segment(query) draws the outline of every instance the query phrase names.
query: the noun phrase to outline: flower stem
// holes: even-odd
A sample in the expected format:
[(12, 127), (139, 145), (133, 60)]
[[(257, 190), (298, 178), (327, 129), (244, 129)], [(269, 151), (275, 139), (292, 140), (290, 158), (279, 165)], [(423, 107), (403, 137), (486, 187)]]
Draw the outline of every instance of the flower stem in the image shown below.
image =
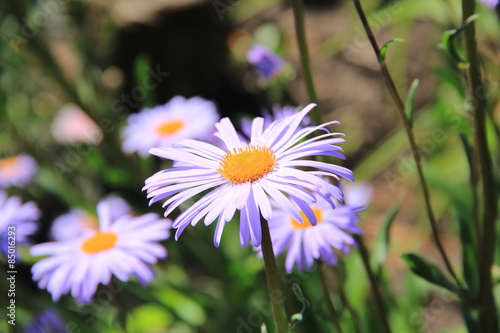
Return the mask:
[[(314, 103), (318, 104), (318, 99), (313, 79), (307, 41), (305, 30), (305, 18), (303, 0), (292, 0), (295, 25), (296, 35), (300, 53), (300, 58), (309, 100)], [(314, 110), (313, 119), (316, 124), (321, 124), (322, 115), (319, 105)]]
[[(424, 198), (426, 213), (428, 217), (434, 240), (440, 254), (448, 272), (459, 286), (461, 285), (444, 250), (444, 248), (439, 237), (436, 220), (431, 206), (428, 186), (423, 172), (421, 155), (408, 119), (405, 113), (405, 106), (403, 101), (396, 88), (392, 78), (384, 62), (378, 61), (383, 78), (391, 96), (397, 106), (397, 110), (402, 122), (410, 144), (412, 154), (414, 158), (419, 179)], [(369, 24), (363, 9), (362, 8), (359, 0), (353, 0), (356, 9), (372, 47), (378, 59), (380, 59), (380, 49)]]
[(326, 269), (325, 265), (320, 261), (317, 261), (318, 267), (318, 274), (320, 278), (321, 284), (325, 294), (327, 306), (331, 319), (332, 322), (338, 333), (343, 333), (342, 329), (340, 325), (339, 318), (334, 308), (332, 300), (330, 296), (330, 292), (327, 281), (325, 269)]
[(366, 246), (364, 245), (363, 238), (359, 235), (353, 235), (356, 242), (357, 242), (364, 267), (369, 279), (370, 285), (371, 285), (376, 305), (384, 332), (387, 333), (392, 333), (388, 323), (386, 310), (385, 305), (381, 293), (379, 289), (378, 282), (372, 269), (370, 265), (369, 255)]
[(261, 243), (266, 275), (268, 290), (272, 307), (272, 309), (276, 333), (285, 333), (289, 332), (289, 325), (284, 304), (284, 295), (280, 287), (279, 281), (279, 277), (274, 253), (267, 220), (261, 219), (262, 237), (262, 243)]
[[(478, 162), (477, 170), (481, 187), (482, 197), (482, 220), (479, 247), (479, 279), (480, 283), (478, 304), (480, 304), (479, 314), (479, 330), (486, 333), (498, 331), (499, 324), (495, 318), (495, 304), (491, 272), (495, 254), (496, 231), (495, 222), (497, 215), (495, 184), (491, 157), (486, 135), (486, 112), (487, 102), (479, 64), (475, 30), (475, 23), (471, 22), (464, 30), (468, 68), (468, 75), (469, 97), (472, 108), (472, 117), (474, 146), (474, 155)], [(463, 22), (475, 13), (475, 4), (474, 0), (462, 0)]]

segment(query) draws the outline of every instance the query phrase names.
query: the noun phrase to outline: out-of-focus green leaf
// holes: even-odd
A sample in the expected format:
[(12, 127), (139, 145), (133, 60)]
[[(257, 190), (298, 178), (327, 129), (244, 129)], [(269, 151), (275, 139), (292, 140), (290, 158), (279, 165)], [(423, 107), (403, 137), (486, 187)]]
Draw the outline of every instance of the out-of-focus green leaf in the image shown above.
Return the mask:
[(385, 64), (385, 59), (387, 51), (390, 45), (391, 45), (396, 42), (402, 42), (405, 40), (400, 38), (399, 38), (395, 38), (385, 43), (380, 49), (379, 55), (378, 56), (378, 60), (380, 64)]
[(169, 308), (177, 315), (183, 320), (193, 326), (197, 326), (201, 325), (205, 322), (206, 318), (205, 312), (201, 306), (196, 302), (187, 296), (176, 290), (171, 288), (167, 288), (169, 289), (164, 289), (157, 292), (157, 299), (163, 304)]
[(402, 259), (406, 261), (413, 273), (431, 283), (446, 289), (454, 293), (458, 294), (459, 290), (457, 286), (445, 277), (443, 274), (436, 266), (417, 254), (408, 252), (401, 255)]
[(412, 83), (410, 87), (407, 99), (405, 105), (405, 113), (407, 117), (410, 127), (411, 129), (413, 126), (413, 117), (414, 109), (413, 107), (415, 95), (419, 84), (419, 80), (415, 79)]
[(394, 220), (398, 213), (402, 203), (402, 199), (398, 199), (396, 203), (392, 206), (385, 217), (374, 245), (374, 248), (377, 254), (376, 256), (377, 264), (380, 266), (385, 262), (390, 242), (390, 229)]
[(145, 55), (139, 55), (136, 60), (134, 69), (135, 71), (135, 83), (139, 90), (140, 88), (144, 94), (144, 98), (140, 101), (144, 107), (152, 107), (156, 104), (155, 101), (154, 91), (147, 85), (150, 76), (149, 71), (150, 66), (150, 62), (149, 58)]
[(133, 310), (127, 317), (127, 332), (136, 333), (158, 332), (163, 331), (167, 331), (167, 328), (173, 323), (174, 319), (171, 313), (164, 308), (160, 306), (152, 304), (148, 304), (139, 307)]

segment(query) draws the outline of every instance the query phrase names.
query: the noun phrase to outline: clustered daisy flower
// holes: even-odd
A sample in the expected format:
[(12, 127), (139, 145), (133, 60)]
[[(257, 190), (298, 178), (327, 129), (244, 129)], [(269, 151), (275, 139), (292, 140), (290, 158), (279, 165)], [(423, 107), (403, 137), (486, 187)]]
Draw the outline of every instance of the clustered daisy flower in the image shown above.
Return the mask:
[(135, 275), (140, 283), (144, 284), (153, 278), (154, 274), (149, 264), (155, 264), (159, 258), (165, 258), (167, 254), (165, 248), (157, 242), (167, 239), (169, 235), (170, 221), (159, 218), (154, 212), (136, 217), (129, 214), (117, 216), (111, 201), (102, 200), (97, 207), (99, 225), (97, 229), (90, 230), (79, 238), (58, 242), (51, 242), (35, 245), (30, 250), (31, 256), (48, 256), (35, 264), (32, 268), (33, 278), (41, 289), (46, 289), (52, 294), (52, 298), (55, 302), (64, 294), (70, 292), (78, 303), (89, 303), (94, 295), (99, 284), (107, 285), (113, 275), (121, 281), (127, 281), (131, 275)]
[(32, 181), (37, 171), (37, 164), (34, 158), (26, 154), (21, 154), (19, 155), (0, 159), (0, 189), (5, 188), (9, 186), (24, 187)]
[(216, 107), (214, 103), (199, 97), (185, 98), (181, 96), (176, 96), (164, 105), (158, 106), (151, 109), (143, 109), (140, 113), (129, 115), (127, 124), (122, 133), (122, 148), (125, 153), (130, 154), (136, 152), (142, 156), (146, 156), (150, 148), (164, 146), (183, 139), (204, 139), (208, 136), (213, 134), (214, 129), (214, 125), (219, 119)]
[[(173, 168), (161, 171), (146, 180), (145, 189), (151, 199), (150, 204), (165, 199), (165, 216), (169, 215), (180, 205), (200, 193), (207, 192), (174, 220), (173, 227), (177, 229), (176, 240), (188, 225), (196, 225), (202, 218), (207, 226), (217, 220), (214, 238), (214, 246), (219, 246), (225, 224), (232, 219), (238, 209), (240, 213), (240, 242), (242, 247), (246, 247), (251, 239), (253, 246), (259, 246), (261, 242), (261, 216), (268, 221), (272, 218), (271, 199), (293, 218), (303, 223), (302, 210), (314, 225), (316, 221), (311, 212), (310, 205), (316, 201), (318, 195), (334, 207), (333, 198), (341, 201), (343, 195), (340, 189), (324, 180), (320, 175), (336, 178), (343, 177), (353, 181), (352, 171), (334, 164), (304, 159), (313, 156), (323, 155), (344, 158), (338, 145), (345, 140), (337, 137), (342, 133), (331, 133), (325, 127), (338, 122), (334, 121), (317, 126), (310, 126), (298, 129), (304, 118), (316, 104), (311, 104), (303, 110), (289, 117), (275, 121), (264, 129), (264, 118), (253, 119), (250, 143), (241, 141), (231, 121), (226, 117), (216, 124), (216, 135), (224, 142), (225, 150), (204, 142), (192, 140), (184, 140), (172, 146), (150, 149), (151, 154), (174, 161)], [(310, 134), (321, 129), (324, 134), (308, 138)], [(309, 168), (313, 170), (304, 171), (300, 168)]]
[(31, 202), (23, 203), (19, 197), (15, 196), (8, 197), (5, 192), (0, 191), (0, 249), (5, 258), (8, 258), (10, 254), (14, 254), (18, 255), (19, 252), (14, 250), (9, 250), (9, 240), (9, 236), (15, 235), (15, 246), (29, 244), (29, 236), (33, 235), (38, 230), (38, 220), (40, 216), (40, 212), (35, 203)]

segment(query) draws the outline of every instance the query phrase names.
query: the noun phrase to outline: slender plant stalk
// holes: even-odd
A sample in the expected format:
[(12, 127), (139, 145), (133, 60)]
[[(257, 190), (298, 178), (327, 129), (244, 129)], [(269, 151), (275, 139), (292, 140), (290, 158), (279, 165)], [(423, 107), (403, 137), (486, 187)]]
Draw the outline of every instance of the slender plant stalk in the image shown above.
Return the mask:
[(359, 248), (359, 252), (361, 256), (364, 267), (369, 279), (379, 314), (379, 316), (384, 332), (391, 333), (391, 330), (388, 323), (387, 315), (385, 305), (379, 288), (377, 279), (370, 265), (369, 255), (366, 247), (364, 244), (363, 238), (359, 235), (354, 235), (354, 238), (358, 244)]
[(359, 326), (359, 317), (356, 311), (352, 306), (349, 301), (343, 289), (339, 288), (338, 292), (341, 299), (342, 303), (348, 310), (351, 315), (353, 325), (356, 333), (361, 333), (361, 330)]
[[(427, 183), (423, 172), (421, 155), (408, 119), (405, 113), (405, 105), (395, 86), (394, 82), (384, 62), (379, 61), (380, 69), (386, 85), (392, 98), (397, 106), (398, 113), (404, 126), (410, 144), (423, 194), (426, 212), (431, 226), (433, 238), (447, 270), (460, 287), (461, 284), (457, 277), (445, 252), (439, 236), (436, 220), (430, 202), (430, 196)], [(378, 60), (380, 58), (380, 49), (363, 10), (359, 0), (353, 0), (356, 10)]]
[(342, 329), (340, 325), (340, 321), (338, 316), (336, 312), (330, 295), (330, 291), (327, 280), (325, 271), (326, 267), (321, 261), (317, 261), (318, 267), (318, 274), (320, 278), (321, 284), (325, 294), (327, 306), (331, 319), (332, 323), (336, 329), (337, 333), (343, 333)]
[[(474, 145), (474, 155), (478, 162), (478, 171), (482, 195), (482, 231), (479, 246), (479, 277), (480, 281), (479, 298), (480, 309), (479, 328), (481, 332), (489, 333), (497, 332), (498, 328), (495, 317), (495, 305), (491, 272), (495, 254), (496, 232), (495, 221), (497, 216), (496, 195), (494, 185), (495, 184), (491, 157), (486, 135), (486, 113), (487, 101), (479, 63), (475, 33), (475, 25), (472, 21), (464, 31), (467, 59), (469, 64), (468, 73), (469, 96), (472, 107), (472, 116)], [(475, 13), (475, 0), (462, 0), (463, 22)]]
[(268, 288), (272, 309), (276, 333), (285, 333), (289, 332), (289, 325), (284, 304), (284, 294), (280, 287), (279, 280), (279, 276), (277, 268), (276, 261), (273, 249), (268, 225), (267, 221), (261, 218), (262, 238), (262, 242), (261, 244), (265, 267), (266, 276)]
[[(305, 24), (305, 18), (303, 0), (293, 0), (293, 8), (295, 25), (296, 35), (300, 53), (300, 58), (309, 100), (314, 103), (318, 104), (318, 99), (313, 79), (307, 41), (306, 39)], [(322, 115), (319, 105), (313, 110), (313, 119), (316, 124), (321, 124)]]

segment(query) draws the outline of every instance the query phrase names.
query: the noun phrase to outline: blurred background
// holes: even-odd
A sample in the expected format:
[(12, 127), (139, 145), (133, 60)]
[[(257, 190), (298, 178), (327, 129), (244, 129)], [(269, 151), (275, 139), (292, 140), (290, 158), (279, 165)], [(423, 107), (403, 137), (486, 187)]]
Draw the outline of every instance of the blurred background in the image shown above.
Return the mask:
[[(163, 104), (175, 96), (199, 96), (215, 102), (222, 117), (254, 116), (276, 104), (297, 106), (309, 103), (302, 75), (290, 2), (274, 0), (85, 0), (1, 1), (0, 7), (0, 159), (25, 152), (35, 158), (40, 168), (33, 184), (23, 189), (10, 188), (8, 193), (36, 202), (42, 211), (41, 228), (32, 241), (45, 242), (53, 219), (75, 206), (92, 212), (100, 198), (112, 192), (126, 199), (140, 213), (152, 211), (162, 214), (161, 205), (149, 206), (142, 188), (145, 179), (163, 167), (160, 160), (124, 154), (120, 148), (120, 131), (129, 115), (145, 107)], [(400, 255), (407, 251), (420, 253), (440, 267), (441, 263), (431, 237), (408, 143), (382, 79), (376, 59), (350, 0), (312, 0), (305, 1), (307, 34), (315, 83), (325, 120), (340, 120), (339, 131), (346, 133), (345, 166), (353, 169), (357, 180), (372, 183), (374, 195), (360, 222), (375, 270), (383, 283), (383, 296), (388, 300), (389, 316), (394, 332), (466, 332), (458, 304), (453, 297), (411, 275)], [(24, 249), (23, 260), (19, 265), (16, 333), (44, 309), (54, 309), (75, 332), (121, 332), (117, 322), (124, 314), (128, 332), (259, 332), (263, 321), (272, 327), (262, 262), (251, 248), (240, 248), (237, 223), (230, 223), (217, 250), (212, 243), (213, 227), (188, 228), (180, 241), (166, 240), (169, 257), (154, 267), (157, 275), (145, 292), (139, 284), (113, 281), (90, 306), (77, 307), (69, 295), (55, 303), (31, 281), (30, 266), (35, 261)], [(453, 264), (459, 267), (461, 257), (456, 212), (470, 213), (469, 171), (459, 134), (471, 135), (469, 112), (466, 101), (464, 73), (457, 56), (450, 55), (442, 44), (444, 33), (461, 25), (460, 0), (367, 0), (362, 2), (380, 44), (397, 37), (405, 40), (390, 46), (386, 61), (403, 98), (414, 80), (420, 79), (415, 99), (415, 126), (443, 242)], [(328, 273), (336, 291), (333, 299), (344, 306), (343, 324), (354, 332), (379, 332), (377, 313), (358, 251), (354, 250)], [(486, 84), (493, 146), (498, 167), (498, 128), (500, 121), (500, 29), (498, 10), (478, 4), (478, 42)], [(298, 283), (311, 305), (311, 314), (295, 327), (297, 332), (331, 332), (323, 296), (315, 271), (282, 275), (288, 314), (300, 312), (301, 306), (291, 290), (292, 282)], [(101, 134), (86, 142), (66, 143), (58, 139), (54, 118), (63, 108), (83, 110), (98, 127)], [(287, 62), (283, 72), (269, 80), (260, 77), (245, 56), (253, 44), (263, 44)], [(389, 229), (387, 217), (391, 210), (397, 214)], [(1, 316), (0, 328), (12, 329)], [(464, 51), (457, 41), (458, 57)], [(0, 305), (6, 305), (3, 290)], [(284, 267), (280, 256), (277, 266)]]

